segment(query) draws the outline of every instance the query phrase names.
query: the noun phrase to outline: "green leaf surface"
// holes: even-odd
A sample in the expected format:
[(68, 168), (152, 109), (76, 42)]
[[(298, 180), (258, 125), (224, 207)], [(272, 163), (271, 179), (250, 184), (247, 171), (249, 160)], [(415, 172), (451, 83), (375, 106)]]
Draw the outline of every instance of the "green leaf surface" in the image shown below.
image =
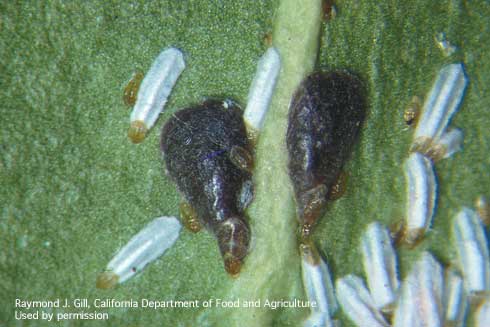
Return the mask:
[[(479, 194), (490, 195), (489, 117), (490, 95), (486, 90), (490, 82), (490, 5), (488, 1), (338, 1), (336, 18), (320, 23), (321, 1), (226, 1), (196, 0), (148, 2), (88, 1), (1, 2), (0, 7), (0, 205), (0, 326), (44, 326), (46, 321), (15, 321), (15, 299), (32, 300), (74, 299), (159, 300), (255, 300), (304, 299), (295, 234), (294, 203), (286, 169), (287, 159), (284, 140), (288, 105), (292, 89), (316, 64), (319, 69), (348, 69), (361, 75), (368, 91), (369, 113), (360, 142), (345, 169), (349, 176), (346, 195), (330, 205), (313, 236), (336, 278), (348, 273), (363, 275), (358, 248), (360, 234), (368, 223), (375, 220), (388, 224), (403, 220), (405, 208), (405, 181), (402, 169), (412, 138), (412, 130), (405, 126), (402, 113), (414, 95), (425, 97), (439, 69), (446, 63), (463, 61), (470, 81), (462, 107), (451, 123), (465, 132), (464, 150), (436, 165), (439, 188), (437, 212), (429, 235), (415, 250), (399, 249), (401, 276), (405, 275), (421, 250), (429, 249), (442, 263), (449, 264), (455, 259), (449, 223), (461, 206), (471, 206)], [(253, 245), (240, 278), (233, 280), (226, 275), (214, 237), (208, 233), (182, 232), (177, 242), (166, 254), (133, 279), (109, 291), (95, 289), (95, 279), (118, 249), (154, 217), (178, 214), (179, 194), (164, 173), (159, 148), (159, 130), (174, 111), (209, 97), (232, 97), (244, 106), (257, 61), (267, 47), (264, 40), (270, 33), (284, 63), (271, 109), (257, 147), (255, 182), (257, 195), (248, 213), (253, 233)], [(308, 315), (308, 309), (226, 308), (157, 308), (91, 308), (85, 311), (109, 312), (109, 321), (71, 320), (66, 325), (137, 326), (297, 326)], [(131, 110), (122, 104), (122, 89), (135, 70), (147, 71), (156, 56), (169, 45), (183, 50), (187, 66), (171, 95), (165, 111), (143, 144), (133, 145), (126, 136)], [(438, 46), (434, 37), (442, 31), (458, 51), (447, 57)], [(52, 312), (76, 312), (82, 309), (54, 308)], [(344, 327), (353, 324), (340, 312)]]

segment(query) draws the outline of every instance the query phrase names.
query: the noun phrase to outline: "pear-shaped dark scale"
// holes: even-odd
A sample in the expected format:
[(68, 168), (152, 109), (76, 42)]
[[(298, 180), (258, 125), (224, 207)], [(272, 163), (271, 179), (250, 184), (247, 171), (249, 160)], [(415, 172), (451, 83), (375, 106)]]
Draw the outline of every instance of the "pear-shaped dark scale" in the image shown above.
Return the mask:
[(243, 212), (252, 199), (252, 177), (250, 172), (238, 163), (252, 159), (243, 157), (251, 153), (251, 146), (248, 140), (241, 109), (235, 104), (229, 101), (210, 100), (196, 106), (178, 111), (165, 125), (161, 137), (161, 145), (168, 174), (175, 183), (185, 199), (193, 208), (198, 216), (199, 222), (216, 235), (226, 270), (232, 275), (238, 274), (243, 260), (247, 253), (250, 239), (250, 231)]
[(289, 110), (287, 137), (287, 145), (289, 156), (289, 173), (294, 189), (297, 207), (297, 217), (302, 228), (302, 237), (308, 236), (312, 227), (318, 218), (323, 215), (326, 205), (333, 195), (332, 189), (335, 187), (345, 161), (349, 158), (351, 151), (359, 136), (360, 129), (365, 117), (365, 101), (363, 85), (357, 77), (347, 72), (315, 72), (304, 79), (293, 96)]

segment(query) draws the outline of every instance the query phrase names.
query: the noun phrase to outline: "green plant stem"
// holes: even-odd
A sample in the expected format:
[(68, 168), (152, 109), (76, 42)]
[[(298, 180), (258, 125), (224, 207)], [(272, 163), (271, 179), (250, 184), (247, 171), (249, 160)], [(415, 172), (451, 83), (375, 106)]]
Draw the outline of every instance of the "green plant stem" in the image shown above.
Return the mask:
[(287, 168), (288, 159), (285, 141), (289, 102), (292, 94), (303, 78), (314, 69), (318, 51), (321, 20), (321, 0), (312, 0), (299, 2), (295, 0), (285, 0), (280, 3), (276, 16), (273, 33), (273, 44), (280, 53), (282, 66), (277, 86), (265, 124), (257, 146), (255, 181), (256, 194), (254, 202), (248, 212), (250, 217), (253, 235), (252, 249), (242, 273), (230, 291), (230, 297), (246, 300), (261, 300), (261, 307), (249, 309), (235, 310), (233, 322), (237, 325), (246, 326), (268, 326), (272, 318), (270, 308), (264, 308), (264, 301), (278, 299), (290, 300), (302, 294), (299, 286), (300, 264), (297, 250), (295, 208)]

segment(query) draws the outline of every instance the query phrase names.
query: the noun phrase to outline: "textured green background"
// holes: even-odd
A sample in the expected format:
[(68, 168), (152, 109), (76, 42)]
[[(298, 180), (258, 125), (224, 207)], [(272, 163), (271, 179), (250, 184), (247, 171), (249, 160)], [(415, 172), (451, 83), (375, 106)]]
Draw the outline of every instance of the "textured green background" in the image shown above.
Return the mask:
[[(229, 96), (244, 104), (258, 59), (265, 49), (264, 35), (272, 31), (279, 1), (169, 1), (157, 2), (136, 1), (131, 4), (113, 1), (79, 3), (62, 1), (2, 2), (0, 6), (0, 186), (0, 325), (13, 326), (14, 299), (94, 298), (137, 299), (207, 299), (211, 297), (231, 298), (240, 294), (226, 275), (214, 239), (208, 234), (183, 232), (174, 247), (137, 277), (111, 291), (95, 290), (95, 278), (119, 247), (155, 216), (177, 215), (179, 197), (174, 187), (163, 174), (158, 147), (160, 127), (173, 112), (206, 96)], [(316, 231), (315, 238), (337, 278), (349, 272), (362, 274), (358, 250), (358, 238), (365, 225), (374, 219), (389, 223), (403, 219), (405, 204), (404, 176), (401, 168), (411, 140), (411, 131), (405, 128), (401, 114), (413, 95), (425, 96), (438, 70), (447, 62), (464, 61), (470, 82), (462, 108), (452, 121), (465, 132), (464, 151), (437, 164), (439, 187), (438, 209), (430, 236), (414, 251), (400, 249), (400, 268), (404, 274), (420, 250), (429, 248), (443, 263), (450, 263), (455, 254), (448, 240), (450, 220), (462, 205), (471, 206), (478, 194), (490, 195), (489, 119), (490, 95), (486, 90), (490, 84), (490, 5), (488, 1), (415, 1), (371, 1), (339, 1), (337, 18), (321, 27), (319, 65), (323, 68), (348, 68), (359, 73), (365, 80), (369, 93), (369, 116), (363, 131), (361, 142), (347, 168), (349, 178), (347, 194), (332, 205)], [(161, 49), (171, 45), (181, 48), (185, 52), (187, 66), (170, 97), (166, 110), (142, 145), (131, 145), (126, 135), (130, 110), (121, 101), (122, 88), (136, 68), (145, 72)], [(240, 312), (225, 309), (209, 314), (200, 310), (180, 309), (154, 311), (141, 309), (109, 309), (110, 320), (99, 325), (122, 326), (176, 325), (180, 326), (240, 324)], [(273, 282), (281, 288), (274, 296), (286, 295), (302, 298), (298, 266), (269, 267), (293, 272), (281, 275)], [(267, 311), (268, 319), (275, 325), (296, 325), (308, 312), (300, 310)], [(437, 46), (433, 38), (439, 32), (444, 32), (459, 51), (447, 58)], [(291, 46), (282, 49), (283, 56), (309, 50)], [(260, 157), (257, 176), (265, 175), (267, 158)], [(280, 242), (283, 235), (271, 235), (270, 242)], [(270, 136), (275, 119), (268, 118), (267, 123)], [(252, 284), (254, 267), (246, 267)], [(287, 172), (277, 170), (277, 178), (284, 179)], [(266, 248), (254, 248), (259, 253), (268, 254)], [(287, 254), (297, 263), (296, 251)], [(281, 147), (283, 135), (277, 135), (276, 141)], [(85, 325), (79, 321), (72, 321), (69, 326)], [(280, 205), (292, 208), (290, 199)], [(290, 26), (302, 25), (296, 18)], [(38, 322), (20, 324), (38, 326)]]

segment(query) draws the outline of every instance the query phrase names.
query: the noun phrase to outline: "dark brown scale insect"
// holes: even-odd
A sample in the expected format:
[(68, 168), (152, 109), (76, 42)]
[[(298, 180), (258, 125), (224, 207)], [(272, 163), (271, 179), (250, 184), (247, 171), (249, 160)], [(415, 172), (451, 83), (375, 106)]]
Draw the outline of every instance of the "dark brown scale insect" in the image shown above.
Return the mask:
[(362, 123), (365, 118), (365, 107), (364, 92), (362, 84), (358, 78), (350, 73), (342, 72), (318, 72), (310, 75), (304, 79), (293, 96), (289, 111), (289, 121), (287, 133), (287, 145), (289, 156), (289, 173), (294, 189), (297, 207), (297, 217), (301, 226), (302, 237), (307, 237), (317, 219), (322, 216), (329, 200), (332, 200), (343, 165), (350, 155), (353, 146), (357, 141)]
[(238, 275), (244, 258), (247, 254), (250, 238), (250, 231), (243, 212), (253, 198), (251, 167), (251, 146), (248, 140), (241, 109), (232, 102), (209, 100), (200, 105), (178, 111), (166, 124), (162, 132), (161, 145), (168, 174), (177, 185), (185, 200), (191, 206), (185, 211), (194, 212), (198, 217), (191, 222), (191, 229), (196, 230), (196, 221), (214, 233), (217, 239), (227, 272), (232, 275)]

